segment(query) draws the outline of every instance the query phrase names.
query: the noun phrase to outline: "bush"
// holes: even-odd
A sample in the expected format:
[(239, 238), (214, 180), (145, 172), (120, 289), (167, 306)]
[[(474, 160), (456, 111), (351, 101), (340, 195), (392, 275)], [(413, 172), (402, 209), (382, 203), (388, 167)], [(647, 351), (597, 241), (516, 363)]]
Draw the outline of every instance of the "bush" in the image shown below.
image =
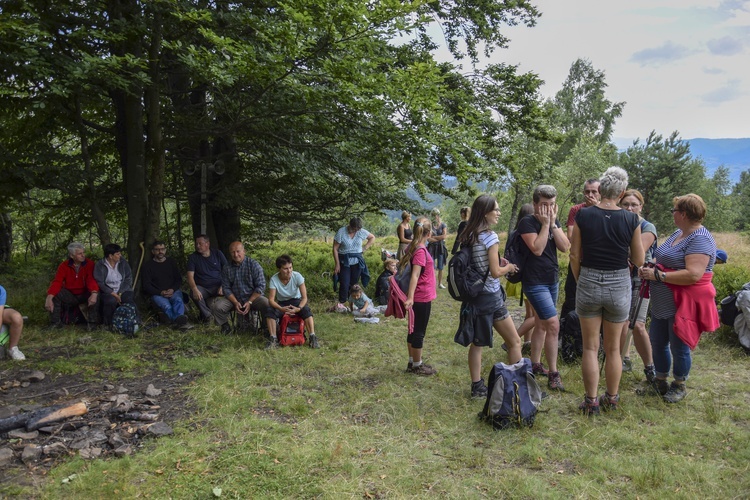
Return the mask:
[(721, 264), (714, 267), (713, 283), (716, 289), (716, 301), (719, 302), (725, 297), (741, 289), (744, 284), (750, 282), (750, 270), (733, 264)]

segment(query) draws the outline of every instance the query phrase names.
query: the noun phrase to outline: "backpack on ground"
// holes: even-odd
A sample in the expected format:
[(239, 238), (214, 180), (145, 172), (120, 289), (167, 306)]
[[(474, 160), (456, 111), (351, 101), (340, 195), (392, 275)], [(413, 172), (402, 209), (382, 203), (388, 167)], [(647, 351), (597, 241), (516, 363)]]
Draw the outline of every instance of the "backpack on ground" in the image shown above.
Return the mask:
[(542, 392), (533, 374), (531, 361), (527, 357), (515, 364), (511, 366), (501, 362), (493, 366), (488, 377), (488, 393), (485, 406), (478, 416), (484, 421), (492, 424), (495, 430), (513, 427), (532, 427), (542, 399)]
[(572, 363), (582, 357), (583, 350), (582, 335), (579, 316), (575, 310), (571, 310), (561, 321), (560, 332), (561, 341), (560, 352), (563, 361), (567, 363)]
[(447, 278), (448, 290), (452, 298), (459, 301), (466, 302), (480, 294), (484, 288), (485, 282), (489, 272), (489, 266), (483, 274), (472, 266), (472, 247), (468, 245), (462, 245), (461, 249), (455, 254), (451, 258), (448, 264), (448, 273)]
[(721, 322), (725, 325), (733, 327), (736, 318), (740, 313), (736, 303), (737, 299), (737, 295), (734, 293), (721, 300), (719, 313)]
[(112, 327), (115, 332), (130, 338), (135, 337), (135, 335), (138, 330), (138, 322), (136, 306), (130, 303), (122, 303), (114, 312), (112, 320)]
[(304, 331), (304, 321), (300, 316), (284, 314), (279, 324), (278, 333), (278, 341), (281, 346), (291, 346), (304, 345), (306, 339)]
[(522, 250), (524, 243), (521, 235), (518, 230), (515, 230), (510, 233), (504, 252), (504, 258), (518, 267), (518, 271), (512, 274), (505, 275), (506, 280), (510, 283), (516, 284), (521, 282), (523, 269), (526, 260), (523, 256)]

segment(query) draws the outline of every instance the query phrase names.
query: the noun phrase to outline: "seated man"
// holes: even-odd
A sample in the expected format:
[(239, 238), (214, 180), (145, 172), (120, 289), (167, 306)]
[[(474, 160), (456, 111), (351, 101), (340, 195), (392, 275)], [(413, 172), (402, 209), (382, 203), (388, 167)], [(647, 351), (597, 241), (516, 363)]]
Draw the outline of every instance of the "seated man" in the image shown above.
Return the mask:
[(174, 259), (167, 257), (165, 243), (157, 240), (152, 245), (151, 253), (153, 258), (144, 263), (142, 270), (143, 275), (142, 284), (143, 293), (159, 308), (159, 322), (164, 325), (173, 324), (177, 327), (188, 327), (188, 319), (185, 313), (185, 305), (181, 291), (182, 279), (181, 274)]
[(287, 255), (282, 255), (276, 259), (277, 273), (272, 276), (269, 282), (269, 294), (268, 298), (269, 306), (266, 313), (268, 328), (271, 337), (268, 344), (267, 348), (278, 348), (277, 323), (285, 314), (299, 316), (304, 320), (306, 329), (309, 334), (309, 347), (314, 348), (320, 348), (315, 334), (313, 316), (307, 303), (308, 301), (304, 277), (300, 273), (293, 270), (292, 259)]
[(258, 262), (246, 256), (244, 245), (238, 241), (234, 241), (229, 247), (231, 262), (222, 269), (222, 288), (225, 296), (216, 298), (211, 306), (216, 323), (220, 325), (222, 333), (227, 334), (232, 331), (228, 321), (228, 315), (233, 307), (237, 314), (245, 316), (252, 310), (265, 313), (269, 305), (268, 301), (263, 295), (266, 283), (262, 267)]
[(135, 304), (134, 299), (132, 271), (128, 263), (122, 256), (122, 248), (117, 244), (111, 243), (104, 246), (104, 257), (97, 262), (94, 267), (94, 277), (101, 292), (100, 296), (102, 323), (107, 326), (111, 325), (115, 310), (123, 303)]
[(53, 281), (48, 289), (44, 308), (50, 313), (51, 325), (55, 328), (61, 327), (65, 324), (75, 323), (78, 316), (75, 309), (81, 307), (90, 328), (99, 322), (98, 308), (97, 307), (99, 288), (93, 276), (94, 262), (86, 259), (84, 246), (77, 242), (73, 242), (68, 245), (69, 258), (59, 265)]
[[(4, 337), (8, 334), (9, 338), (7, 346), (10, 357), (14, 360), (21, 361), (26, 359), (24, 355), (17, 346), (22, 333), (23, 323), (23, 316), (17, 311), (6, 307), (6, 300), (7, 296), (4, 288), (0, 285), (0, 346), (5, 343)], [(7, 333), (5, 331), (7, 328)]]
[(209, 237), (205, 235), (199, 235), (195, 240), (196, 251), (189, 256), (187, 264), (187, 280), (191, 291), (192, 299), (199, 308), (202, 321), (209, 322), (212, 318), (212, 313), (207, 300), (224, 295), (222, 288), (222, 270), (227, 264), (227, 260), (221, 251), (217, 249), (211, 249)]

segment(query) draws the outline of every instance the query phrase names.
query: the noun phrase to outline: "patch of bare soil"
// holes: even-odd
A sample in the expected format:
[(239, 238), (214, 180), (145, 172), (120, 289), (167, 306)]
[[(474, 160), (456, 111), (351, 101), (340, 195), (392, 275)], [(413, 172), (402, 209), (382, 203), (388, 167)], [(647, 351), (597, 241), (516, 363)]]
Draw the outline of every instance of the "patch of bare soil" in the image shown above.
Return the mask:
[[(4, 362), (0, 371), (0, 484), (38, 485), (51, 467), (68, 457), (78, 455), (87, 459), (126, 456), (137, 452), (147, 440), (173, 433), (170, 425), (189, 416), (194, 409), (186, 390), (200, 374), (188, 373), (176, 375), (156, 372), (137, 378), (124, 379), (121, 373), (111, 372), (98, 381), (84, 381), (78, 376), (56, 375), (25, 369), (22, 364)], [(77, 409), (85, 414), (65, 418), (35, 428), (27, 419), (43, 413), (51, 407), (57, 406)]]

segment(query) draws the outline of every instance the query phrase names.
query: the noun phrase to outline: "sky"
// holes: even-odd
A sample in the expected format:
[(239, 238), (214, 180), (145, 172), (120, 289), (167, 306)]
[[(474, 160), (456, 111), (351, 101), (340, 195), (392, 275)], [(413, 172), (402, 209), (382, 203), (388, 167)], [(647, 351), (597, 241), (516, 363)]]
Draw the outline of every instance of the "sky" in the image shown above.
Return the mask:
[(509, 48), (499, 49), (490, 57), (491, 61), (519, 65), (520, 71), (536, 73), (546, 82), (541, 91), (545, 97), (552, 97), (561, 87), (573, 62), (578, 58), (588, 59), (596, 70), (604, 70), (608, 87), (606, 94), (610, 102), (626, 101), (622, 117), (617, 120), (613, 136), (618, 139), (645, 138), (653, 130), (665, 136), (677, 130), (683, 139), (704, 138), (750, 138), (750, 0), (703, 1), (693, 0), (629, 0), (625, 1), (593, 0), (531, 0), (543, 14), (533, 29), (522, 26), (508, 28), (506, 32), (511, 40)]

